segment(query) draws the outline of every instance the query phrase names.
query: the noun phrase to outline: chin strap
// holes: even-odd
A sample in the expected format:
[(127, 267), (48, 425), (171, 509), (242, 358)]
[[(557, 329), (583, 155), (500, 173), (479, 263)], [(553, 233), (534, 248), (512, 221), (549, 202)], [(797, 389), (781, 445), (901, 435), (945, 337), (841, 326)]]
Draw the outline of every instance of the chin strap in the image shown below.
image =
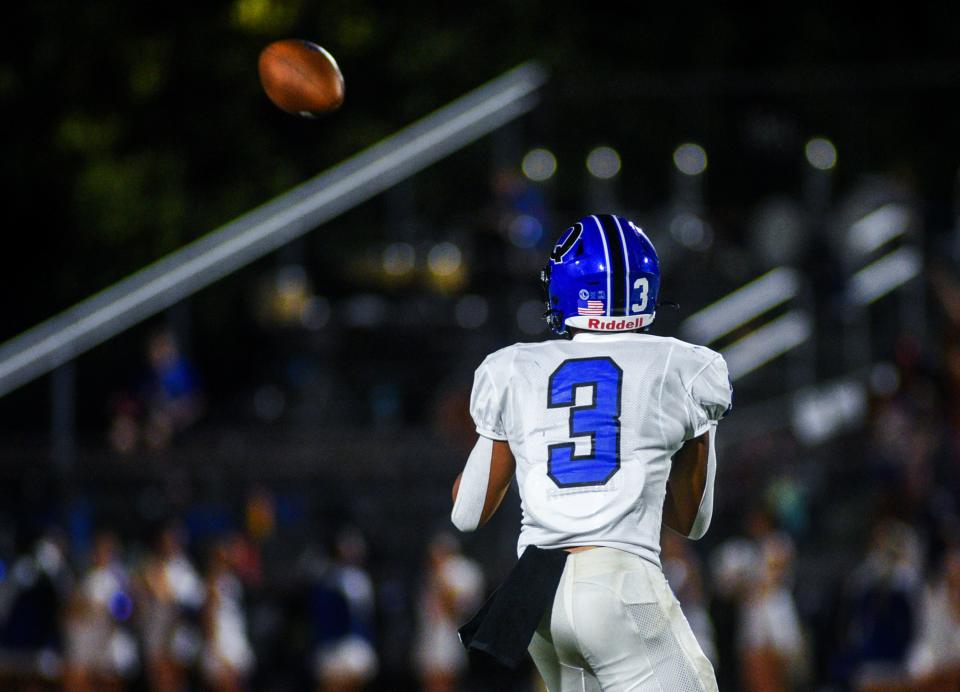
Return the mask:
[(572, 336), (564, 323), (564, 314), (553, 306), (550, 299), (549, 289), (551, 270), (549, 263), (541, 269), (540, 276), (540, 282), (543, 298), (545, 305), (545, 310), (543, 317), (552, 332), (559, 336), (569, 338)]
[(552, 331), (559, 336), (570, 338), (570, 333), (563, 322), (563, 313), (560, 311), (551, 307), (548, 302), (543, 317)]

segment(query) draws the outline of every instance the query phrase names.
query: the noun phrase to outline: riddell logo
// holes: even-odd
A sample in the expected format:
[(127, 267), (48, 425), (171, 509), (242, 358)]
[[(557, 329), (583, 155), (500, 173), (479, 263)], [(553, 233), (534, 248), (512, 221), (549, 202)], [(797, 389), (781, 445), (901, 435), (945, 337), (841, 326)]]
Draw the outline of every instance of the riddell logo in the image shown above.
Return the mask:
[(641, 318), (635, 318), (631, 319), (622, 319), (618, 321), (602, 321), (598, 319), (589, 319), (587, 329), (594, 330), (605, 330), (618, 331), (623, 330), (636, 329), (641, 326)]

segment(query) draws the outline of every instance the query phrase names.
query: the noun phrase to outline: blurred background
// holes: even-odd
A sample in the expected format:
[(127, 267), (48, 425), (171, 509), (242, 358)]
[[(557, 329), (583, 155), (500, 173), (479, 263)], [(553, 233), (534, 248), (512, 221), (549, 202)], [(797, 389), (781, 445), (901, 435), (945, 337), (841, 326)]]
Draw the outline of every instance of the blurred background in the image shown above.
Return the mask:
[[(463, 657), (453, 631), (513, 566), (520, 514), (515, 491), (487, 527), (468, 537), (451, 533), (449, 490), (476, 437), (466, 408), (474, 369), (488, 352), (511, 343), (548, 338), (536, 275), (556, 237), (577, 218), (596, 210), (627, 215), (644, 228), (662, 256), (663, 296), (681, 308), (661, 311), (652, 329), (722, 350), (735, 380), (735, 413), (721, 426), (717, 506), (711, 533), (697, 544), (664, 534), (663, 566), (724, 690), (957, 690), (960, 670), (960, 72), (957, 4), (853, 7), (772, 6), (753, 10), (643, 8), (634, 12), (535, 1), (485, 3), (482, 10), (400, 3), (245, 0), (149, 4), (91, 1), (17, 3), (0, 27), (0, 130), (4, 242), (0, 269), (0, 690), (531, 690), (536, 684), (532, 667), (508, 675)], [(312, 122), (283, 114), (266, 100), (257, 82), (257, 55), (269, 41), (292, 36), (316, 41), (337, 57), (347, 85), (342, 109)], [(222, 249), (229, 234), (264, 227), (287, 211), (243, 256), (175, 274)], [(127, 277), (274, 198), (278, 201), (133, 279)], [(414, 135), (454, 132), (412, 155), (412, 136), (394, 133), (440, 108)], [(373, 173), (342, 195), (333, 184), (362, 164)], [(133, 291), (159, 275), (177, 279), (133, 305)], [(23, 332), (111, 286), (115, 287), (26, 336)], [(380, 147), (343, 169), (340, 163), (373, 145)], [(87, 329), (103, 306), (116, 312)]]

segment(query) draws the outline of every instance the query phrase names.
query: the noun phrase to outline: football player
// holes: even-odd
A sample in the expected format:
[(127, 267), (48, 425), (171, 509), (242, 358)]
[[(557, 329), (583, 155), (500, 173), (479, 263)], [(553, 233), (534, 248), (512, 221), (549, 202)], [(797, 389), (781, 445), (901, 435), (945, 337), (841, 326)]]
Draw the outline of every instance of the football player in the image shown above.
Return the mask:
[[(716, 424), (731, 409), (732, 391), (723, 357), (708, 348), (646, 333), (655, 317), (661, 276), (657, 252), (643, 231), (627, 218), (606, 214), (585, 217), (561, 235), (542, 274), (547, 300), (546, 320), (559, 339), (511, 345), (488, 356), (476, 371), (470, 405), (479, 438), (454, 486), (452, 520), (458, 529), (471, 532), (484, 524), (497, 509), (516, 472), (523, 511), (518, 547), (519, 566), (472, 623), (460, 630), (465, 644), (512, 663), (511, 641), (522, 640), (551, 692), (571, 690), (670, 690), (674, 692), (717, 690), (714, 674), (661, 571), (659, 538), (662, 524), (694, 540), (705, 535), (712, 517)], [(540, 607), (538, 591), (549, 590)], [(535, 610), (524, 626), (524, 610)]]

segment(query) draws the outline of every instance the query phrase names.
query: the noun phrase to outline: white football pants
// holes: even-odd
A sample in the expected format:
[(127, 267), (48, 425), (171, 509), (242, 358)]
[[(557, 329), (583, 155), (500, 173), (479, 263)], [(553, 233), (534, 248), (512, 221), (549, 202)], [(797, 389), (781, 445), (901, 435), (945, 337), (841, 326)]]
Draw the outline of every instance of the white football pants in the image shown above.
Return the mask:
[(600, 547), (568, 555), (552, 608), (545, 616), (531, 642), (529, 651), (550, 692), (627, 692), (714, 692), (718, 689), (712, 665), (702, 652), (661, 570), (655, 565), (633, 554), (610, 548)]

